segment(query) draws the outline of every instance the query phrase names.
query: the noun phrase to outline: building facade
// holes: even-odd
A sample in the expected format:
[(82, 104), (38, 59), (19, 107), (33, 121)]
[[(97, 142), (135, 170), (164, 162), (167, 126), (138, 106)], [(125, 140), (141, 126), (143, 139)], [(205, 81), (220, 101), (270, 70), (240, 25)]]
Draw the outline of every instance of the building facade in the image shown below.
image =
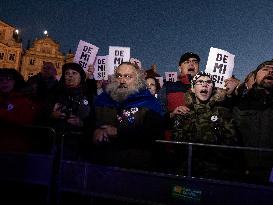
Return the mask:
[(26, 50), (22, 56), (21, 71), (21, 73), (24, 77), (26, 79), (40, 72), (42, 65), (46, 62), (52, 62), (55, 66), (57, 71), (57, 75), (60, 76), (61, 74), (61, 70), (62, 66), (65, 62), (65, 55), (63, 55), (60, 51), (60, 45), (51, 38), (47, 36), (44, 37), (40, 39), (36, 39), (33, 43), (33, 46)]
[(0, 68), (14, 68), (20, 72), (23, 76), (25, 80), (34, 75), (40, 72), (40, 71), (44, 62), (51, 62), (55, 65), (59, 78), (61, 75), (61, 69), (63, 64), (67, 62), (72, 62), (74, 58), (74, 54), (70, 52), (65, 55), (60, 50), (60, 44), (55, 41), (47, 35), (39, 39), (36, 39), (28, 49), (24, 50), (18, 33), (16, 33), (16, 28), (0, 20)]
[(20, 41), (18, 33), (16, 33), (16, 28), (0, 20), (0, 67), (3, 68), (14, 68), (19, 71), (20, 71), (22, 52), (23, 54), (23, 49), (21, 41)]

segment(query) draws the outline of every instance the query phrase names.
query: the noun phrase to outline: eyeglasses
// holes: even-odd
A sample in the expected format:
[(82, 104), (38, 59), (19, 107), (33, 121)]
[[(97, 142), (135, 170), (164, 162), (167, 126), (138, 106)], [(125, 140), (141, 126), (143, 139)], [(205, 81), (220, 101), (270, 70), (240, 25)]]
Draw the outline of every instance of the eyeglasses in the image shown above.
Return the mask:
[(209, 85), (213, 84), (213, 81), (211, 80), (205, 80), (207, 81), (203, 80), (197, 80), (195, 84), (198, 85), (202, 85), (209, 84)]
[(13, 77), (9, 76), (5, 76), (7, 77), (0, 77), (0, 82), (7, 81), (14, 80)]

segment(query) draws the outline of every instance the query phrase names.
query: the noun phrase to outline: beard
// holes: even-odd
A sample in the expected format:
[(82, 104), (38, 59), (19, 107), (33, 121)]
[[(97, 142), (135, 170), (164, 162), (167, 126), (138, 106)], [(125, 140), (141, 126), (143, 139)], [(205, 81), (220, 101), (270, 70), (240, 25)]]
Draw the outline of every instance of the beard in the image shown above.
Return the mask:
[(273, 76), (271, 75), (267, 75), (267, 77), (266, 75), (260, 83), (260, 87), (264, 88), (268, 90), (273, 90), (273, 82), (272, 84)]
[(112, 99), (118, 102), (121, 102), (127, 99), (128, 97), (129, 96), (138, 92), (139, 91), (139, 87), (136, 85), (129, 86), (125, 84), (121, 84), (117, 82), (112, 82), (108, 84), (106, 88), (106, 93), (108, 93)]

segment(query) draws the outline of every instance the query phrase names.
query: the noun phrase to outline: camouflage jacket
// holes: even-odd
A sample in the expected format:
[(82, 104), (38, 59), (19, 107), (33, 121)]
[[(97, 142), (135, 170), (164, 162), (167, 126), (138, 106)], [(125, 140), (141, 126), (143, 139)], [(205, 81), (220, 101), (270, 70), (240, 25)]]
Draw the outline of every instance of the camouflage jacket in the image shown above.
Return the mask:
[(189, 107), (191, 109), (190, 112), (184, 115), (176, 115), (174, 122), (173, 136), (176, 141), (194, 142), (211, 144), (232, 145), (238, 145), (237, 134), (231, 112), (227, 108), (219, 106), (215, 103), (209, 102), (206, 104), (197, 104), (193, 102)]

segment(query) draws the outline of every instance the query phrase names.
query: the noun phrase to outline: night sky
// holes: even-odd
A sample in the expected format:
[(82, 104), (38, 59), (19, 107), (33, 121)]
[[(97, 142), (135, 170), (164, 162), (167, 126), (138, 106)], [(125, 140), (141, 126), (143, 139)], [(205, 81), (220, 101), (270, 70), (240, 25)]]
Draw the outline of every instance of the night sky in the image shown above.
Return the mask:
[(180, 57), (184, 52), (191, 51), (201, 55), (201, 70), (205, 69), (210, 47), (220, 48), (235, 55), (235, 68), (234, 73), (239, 79), (243, 79), (246, 74), (255, 68), (262, 62), (273, 58), (273, 0), (250, 0), (246, 1), (230, 0), (190, 0), (186, 1), (180, 0), (72, 0), (68, 1), (62, 0), (47, 1), (31, 0), (1, 0), (0, 7), (0, 19), (9, 24), (20, 29), (25, 49), (28, 40), (42, 37), (43, 30), (48, 30), (49, 35), (61, 45), (61, 51), (67, 53), (70, 49), (75, 52), (80, 39), (93, 44), (100, 48), (97, 55), (108, 55), (108, 46), (123, 46), (131, 48), (131, 57), (140, 59), (143, 66), (147, 69), (155, 62), (158, 66), (158, 71), (162, 76), (165, 71), (177, 71), (177, 65)]

